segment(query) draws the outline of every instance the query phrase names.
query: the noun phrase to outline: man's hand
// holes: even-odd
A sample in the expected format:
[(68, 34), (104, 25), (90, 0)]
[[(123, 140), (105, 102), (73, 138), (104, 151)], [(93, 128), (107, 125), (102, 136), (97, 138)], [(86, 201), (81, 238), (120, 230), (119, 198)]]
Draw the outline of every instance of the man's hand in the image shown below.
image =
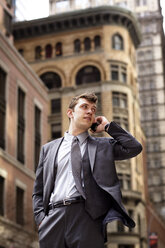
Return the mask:
[(101, 123), (97, 126), (97, 128), (95, 132), (91, 130), (91, 132), (95, 133), (99, 133), (103, 131), (105, 131), (105, 125), (109, 123), (109, 121), (103, 116), (98, 116), (95, 118), (95, 122)]

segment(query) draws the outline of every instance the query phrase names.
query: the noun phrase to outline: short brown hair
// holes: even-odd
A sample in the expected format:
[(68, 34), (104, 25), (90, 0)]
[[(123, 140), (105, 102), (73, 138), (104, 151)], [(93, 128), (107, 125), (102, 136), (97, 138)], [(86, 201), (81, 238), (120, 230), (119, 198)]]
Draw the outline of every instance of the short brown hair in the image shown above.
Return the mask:
[(69, 108), (74, 110), (74, 108), (78, 102), (79, 99), (82, 98), (83, 98), (89, 101), (90, 102), (98, 104), (97, 103), (97, 99), (98, 101), (97, 95), (96, 97), (95, 93), (91, 92), (92, 93), (84, 93), (78, 96), (72, 98), (72, 99), (69, 105)]

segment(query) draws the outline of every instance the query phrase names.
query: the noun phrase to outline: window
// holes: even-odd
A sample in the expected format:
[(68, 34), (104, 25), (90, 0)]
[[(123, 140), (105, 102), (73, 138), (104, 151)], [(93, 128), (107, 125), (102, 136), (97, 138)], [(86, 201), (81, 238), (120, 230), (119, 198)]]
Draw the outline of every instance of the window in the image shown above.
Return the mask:
[(118, 69), (119, 71), (119, 66), (113, 65), (111, 67), (111, 78), (112, 80), (119, 81), (119, 72)]
[(145, 59), (148, 60), (152, 60), (153, 58), (153, 54), (151, 50), (149, 50), (145, 52)]
[(99, 49), (101, 46), (101, 41), (100, 36), (95, 36), (94, 39), (94, 43), (95, 49)]
[(122, 82), (123, 83), (127, 83), (127, 70), (125, 66), (117, 65), (111, 65), (111, 80), (116, 81)]
[(79, 39), (76, 39), (74, 42), (74, 52), (76, 53), (80, 53), (81, 49), (81, 43)]
[(41, 111), (36, 105), (35, 107), (35, 145), (34, 154), (35, 170), (36, 170), (38, 164), (40, 151), (41, 141)]
[(127, 95), (123, 93), (118, 92), (114, 92), (112, 93), (113, 101), (113, 107), (127, 108)]
[(39, 46), (38, 45), (35, 49), (35, 59), (38, 60), (42, 58), (42, 48)]
[(12, 1), (14, 0), (6, 0), (7, 3), (9, 8), (13, 7), (12, 6)]
[(121, 81), (122, 83), (126, 83), (127, 81), (127, 77), (126, 68), (125, 67), (121, 67)]
[(43, 74), (40, 76), (41, 79), (48, 88), (49, 89), (53, 89), (62, 87), (61, 86), (61, 80), (60, 76), (56, 73), (52, 72), (47, 72)]
[(19, 225), (23, 225), (24, 223), (24, 190), (20, 189), (22, 188), (16, 187), (16, 223), (21, 224)]
[(18, 52), (23, 56), (24, 54), (24, 50), (20, 48), (19, 50), (18, 48)]
[(25, 94), (20, 87), (18, 90), (18, 120), (17, 137), (17, 159), (22, 163), (24, 163), (24, 144), (25, 128)]
[(60, 42), (58, 42), (55, 47), (55, 56), (62, 56), (63, 52), (62, 51), (62, 43)]
[(128, 118), (124, 117), (120, 116), (122, 117), (118, 116), (114, 116), (114, 118), (113, 118), (115, 122), (121, 126), (123, 128), (127, 130), (129, 130), (128, 122)]
[(90, 37), (89, 39), (88, 37), (84, 39), (84, 50), (86, 51), (90, 51), (91, 47), (91, 42)]
[(76, 84), (79, 85), (87, 83), (90, 83), (99, 82), (101, 79), (100, 71), (94, 66), (88, 66), (84, 67), (77, 73), (76, 78)]
[(162, 201), (162, 192), (154, 192), (152, 196), (151, 195), (151, 200), (152, 198), (154, 202), (157, 203)]
[(112, 45), (113, 49), (118, 50), (123, 50), (124, 48), (123, 39), (121, 35), (117, 34), (115, 34), (114, 36), (113, 34), (112, 41)]
[(6, 73), (1, 67), (0, 69), (0, 148), (6, 149), (5, 148), (5, 127), (6, 111)]
[(10, 35), (12, 31), (11, 27), (12, 23), (12, 16), (10, 16), (10, 14), (6, 11), (4, 9), (4, 25), (6, 29), (7, 33), (7, 35)]
[(136, 6), (140, 6), (140, 1), (142, 0), (136, 0), (135, 4), (136, 2)]
[(61, 99), (52, 99), (51, 102), (51, 113), (54, 114), (61, 113)]
[(120, 232), (124, 232), (124, 226), (122, 222), (120, 221), (118, 221), (117, 224), (117, 231)]
[(102, 104), (101, 93), (95, 93), (98, 99), (97, 104), (97, 115), (102, 115)]
[(56, 124), (52, 124), (51, 127), (51, 137), (52, 139), (56, 139), (61, 137), (61, 123), (54, 123)]
[(0, 215), (3, 216), (4, 214), (4, 189), (5, 179), (4, 178), (0, 176)]
[(119, 173), (118, 175), (121, 188), (124, 190), (130, 190), (131, 188), (131, 176), (128, 174)]
[(47, 46), (46, 44), (45, 51), (45, 57), (47, 58), (51, 58), (52, 56), (52, 47), (49, 43)]

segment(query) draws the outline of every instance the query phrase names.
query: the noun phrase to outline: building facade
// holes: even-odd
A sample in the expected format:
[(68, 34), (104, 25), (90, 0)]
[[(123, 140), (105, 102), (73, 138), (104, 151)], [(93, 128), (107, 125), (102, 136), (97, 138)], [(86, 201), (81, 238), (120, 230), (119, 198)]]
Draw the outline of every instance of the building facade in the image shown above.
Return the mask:
[(33, 184), (35, 177), (35, 171), (38, 161), (40, 146), (47, 141), (47, 114), (48, 104), (47, 89), (31, 68), (15, 48), (12, 43), (12, 38), (6, 23), (6, 13), (12, 17), (11, 7), (7, 1), (0, 0), (0, 19), (0, 49), (0, 247), (3, 248), (29, 248), (38, 247), (35, 223), (34, 222), (32, 208), (32, 198)]
[(163, 29), (163, 18), (161, 13), (160, 0), (87, 0), (83, 1), (79, 0), (72, 1), (50, 0), (50, 15), (58, 14), (64, 12), (87, 8), (93, 8), (97, 6), (108, 5), (121, 7), (133, 12), (137, 17), (140, 24), (140, 29), (142, 33), (142, 41), (137, 50), (137, 67), (140, 98), (141, 120), (142, 126), (147, 139), (147, 155), (148, 177), (149, 177), (148, 184), (150, 198), (156, 208), (159, 215), (163, 218), (165, 218), (165, 147), (165, 128), (164, 130), (165, 122), (165, 65), (164, 61), (165, 55), (165, 39)]
[[(97, 115), (103, 114), (111, 121), (112, 119), (131, 132), (140, 141), (145, 140), (140, 123), (138, 92), (137, 78), (135, 58), (136, 48), (140, 42), (140, 34), (134, 16), (128, 11), (120, 8), (107, 6), (75, 11), (52, 16), (42, 19), (26, 22), (14, 23), (14, 29), (15, 45), (17, 49), (22, 51), (22, 54), (29, 64), (43, 81), (48, 88), (49, 96), (49, 139), (59, 138), (68, 128), (68, 120), (66, 112), (69, 103), (72, 97), (87, 91), (95, 91), (99, 99), (98, 111)], [(129, 161), (117, 162), (117, 168), (122, 190), (124, 203), (129, 213), (137, 222), (137, 226), (132, 230), (125, 227), (119, 222), (115, 222), (108, 225), (108, 242), (106, 247), (119, 248), (134, 248), (147, 247), (147, 233), (145, 209), (145, 200), (143, 174), (143, 153)]]

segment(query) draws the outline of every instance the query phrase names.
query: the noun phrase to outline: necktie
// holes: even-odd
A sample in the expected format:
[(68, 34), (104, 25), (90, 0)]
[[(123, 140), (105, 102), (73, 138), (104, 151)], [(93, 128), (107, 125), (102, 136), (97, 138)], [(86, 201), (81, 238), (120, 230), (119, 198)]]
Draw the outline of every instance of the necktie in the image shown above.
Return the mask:
[(82, 164), (81, 153), (80, 148), (78, 142), (78, 138), (75, 136), (73, 139), (71, 149), (71, 160), (72, 168), (72, 172), (75, 182), (77, 189), (81, 195), (82, 195), (85, 200), (85, 197), (86, 199), (85, 194), (82, 187), (81, 172)]

